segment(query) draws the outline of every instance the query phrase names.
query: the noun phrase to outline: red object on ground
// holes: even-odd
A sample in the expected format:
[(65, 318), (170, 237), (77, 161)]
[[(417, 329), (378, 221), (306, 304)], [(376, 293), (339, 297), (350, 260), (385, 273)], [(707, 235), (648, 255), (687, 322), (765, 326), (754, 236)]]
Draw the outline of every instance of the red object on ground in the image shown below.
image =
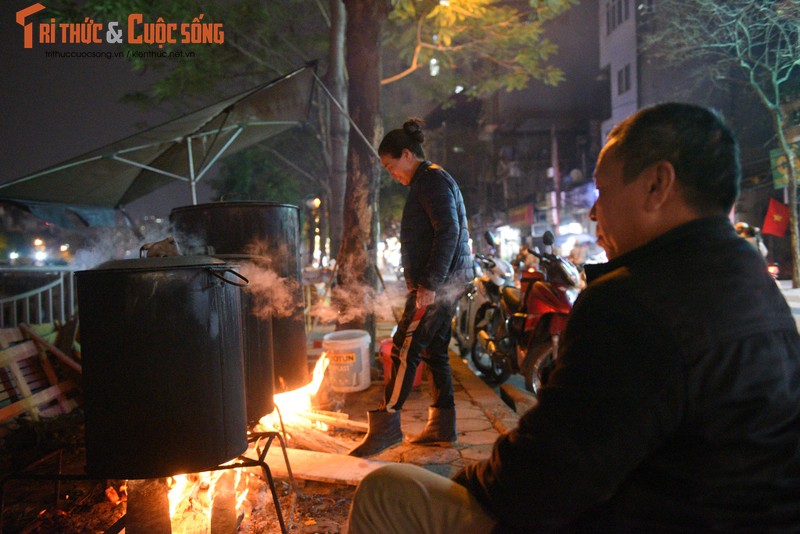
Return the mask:
[[(380, 347), (379, 351), (381, 360), (383, 364), (384, 376), (384, 383), (388, 383), (391, 373), (392, 365), (391, 354), (393, 342), (391, 338), (386, 338), (380, 341)], [(423, 370), (426, 365), (424, 362), (420, 362), (417, 368), (413, 384), (413, 387), (418, 387), (421, 383), (423, 374)]]

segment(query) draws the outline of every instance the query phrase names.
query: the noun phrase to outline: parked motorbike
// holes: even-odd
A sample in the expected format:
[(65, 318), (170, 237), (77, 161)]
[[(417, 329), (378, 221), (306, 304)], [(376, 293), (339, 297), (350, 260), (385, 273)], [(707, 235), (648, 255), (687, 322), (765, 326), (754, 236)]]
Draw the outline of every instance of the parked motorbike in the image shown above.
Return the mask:
[(548, 379), (557, 357), (559, 338), (564, 329), (577, 293), (580, 277), (577, 267), (564, 258), (552, 253), (554, 235), (548, 231), (542, 236), (547, 251), (530, 250), (540, 261), (539, 269), (529, 269), (523, 273), (520, 288), (505, 286), (501, 288), (499, 301), (488, 300), (477, 309), (475, 319), (475, 333), (471, 353), (473, 363), (489, 382), (502, 383), (513, 373), (522, 374), (526, 389), (535, 393)]
[[(477, 253), (474, 257), (474, 267), (477, 275), (468, 285), (466, 293), (457, 302), (452, 324), (452, 332), (461, 354), (465, 358), (470, 357), (475, 340), (475, 332), (476, 314), (484, 305), (498, 306), (500, 302), (503, 288), (514, 286), (514, 272), (510, 263), (492, 254), (484, 255)], [(494, 235), (488, 231), (483, 236), (493, 251), (497, 245)]]

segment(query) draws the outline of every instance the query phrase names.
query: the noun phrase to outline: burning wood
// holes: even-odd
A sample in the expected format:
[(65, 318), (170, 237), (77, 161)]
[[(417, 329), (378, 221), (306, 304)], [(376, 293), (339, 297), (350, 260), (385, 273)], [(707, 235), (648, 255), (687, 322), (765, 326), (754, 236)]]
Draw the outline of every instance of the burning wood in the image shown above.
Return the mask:
[(286, 426), (289, 437), (289, 443), (297, 448), (314, 451), (330, 453), (345, 454), (351, 447), (330, 436), (323, 431), (319, 430), (307, 425), (297, 424), (290, 424)]
[(235, 480), (238, 474), (231, 470), (227, 470), (222, 472), (216, 485), (210, 512), (210, 522), (211, 532), (229, 533), (233, 533), (237, 531), (244, 514), (237, 514), (236, 497), (236, 487)]
[(168, 496), (169, 489), (166, 478), (157, 479), (133, 480), (128, 481), (128, 499), (126, 515), (126, 534), (169, 534), (173, 531), (170, 519), (170, 508)]
[(244, 505), (249, 493), (248, 482), (250, 476), (246, 469), (237, 468), (235, 469), (226, 469), (176, 476), (171, 478), (173, 485), (169, 491), (172, 532), (189, 532), (194, 533), (227, 534), (236, 532), (242, 521), (252, 508), (252, 505)]
[(368, 424), (363, 422), (349, 420), (349, 414), (334, 412), (322, 412), (313, 410), (311, 411), (301, 411), (298, 415), (307, 419), (310, 421), (323, 423), (330, 427), (334, 427), (342, 429), (366, 433), (368, 429)]
[(343, 443), (323, 432), (331, 427), (360, 432), (367, 432), (367, 423), (349, 420), (348, 414), (317, 410), (312, 407), (312, 400), (321, 386), (329, 360), (324, 352), (315, 365), (312, 381), (307, 385), (299, 389), (275, 395), (276, 411), (261, 418), (260, 423), (266, 429), (284, 431), (288, 434), (288, 440), (294, 447), (320, 452), (344, 454), (351, 448), (351, 444)]

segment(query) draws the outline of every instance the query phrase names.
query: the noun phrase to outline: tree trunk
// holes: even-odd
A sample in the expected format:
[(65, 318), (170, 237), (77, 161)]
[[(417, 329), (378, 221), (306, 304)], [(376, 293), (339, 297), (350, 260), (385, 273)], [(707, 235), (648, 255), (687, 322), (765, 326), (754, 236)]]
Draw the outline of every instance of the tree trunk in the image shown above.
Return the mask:
[(348, 102), (351, 117), (371, 145), (367, 145), (354, 129), (350, 130), (347, 164), (347, 182), (343, 220), (344, 224), (337, 280), (341, 295), (346, 295), (348, 307), (358, 306), (363, 312), (353, 316), (352, 310), (339, 309), (350, 318), (339, 320), (338, 328), (356, 328), (368, 330), (374, 342), (374, 313), (371, 306), (377, 285), (376, 261), (377, 257), (377, 222), (379, 163), (372, 148), (379, 144), (382, 134), (380, 107), (381, 49), (381, 26), (391, 8), (387, 0), (344, 0), (347, 13), (346, 50), (346, 65), (349, 78)]
[[(329, 113), (330, 135), (330, 174), (329, 178), (330, 196), (328, 208), (329, 218), (330, 251), (331, 257), (337, 257), (342, 239), (343, 213), (347, 172), (347, 159), (349, 124), (347, 118), (335, 104), (328, 105)], [(330, 0), (331, 20), (329, 58), (329, 65), (325, 80), (326, 86), (333, 96), (345, 110), (348, 110), (346, 77), (344, 61), (346, 16), (343, 0)]]

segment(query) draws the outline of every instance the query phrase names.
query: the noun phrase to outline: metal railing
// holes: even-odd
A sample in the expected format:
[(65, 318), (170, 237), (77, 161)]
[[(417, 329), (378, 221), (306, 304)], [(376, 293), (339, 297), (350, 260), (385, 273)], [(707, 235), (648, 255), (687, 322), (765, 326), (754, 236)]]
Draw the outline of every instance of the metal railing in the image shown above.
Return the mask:
[(19, 323), (34, 324), (65, 322), (75, 315), (77, 308), (77, 298), (74, 271), (66, 267), (12, 267), (0, 269), (0, 275), (10, 275), (21, 278), (27, 275), (33, 275), (40, 277), (52, 275), (53, 279), (42, 286), (15, 295), (0, 297), (0, 327), (16, 327)]

